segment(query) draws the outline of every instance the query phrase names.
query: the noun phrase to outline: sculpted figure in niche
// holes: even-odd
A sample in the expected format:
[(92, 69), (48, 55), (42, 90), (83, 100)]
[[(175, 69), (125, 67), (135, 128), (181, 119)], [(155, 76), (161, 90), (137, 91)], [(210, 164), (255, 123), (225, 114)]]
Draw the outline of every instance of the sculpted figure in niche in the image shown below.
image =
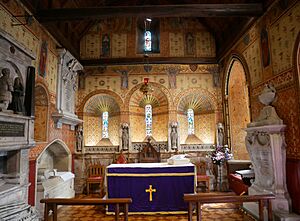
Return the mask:
[(129, 147), (129, 129), (128, 124), (124, 123), (122, 126), (122, 148), (123, 150), (127, 150)]
[(24, 88), (19, 77), (16, 77), (14, 81), (14, 83), (12, 95), (12, 99), (11, 108), (14, 112), (14, 113), (23, 114), (25, 113), (24, 100)]
[(80, 152), (82, 151), (83, 143), (83, 130), (81, 125), (80, 124), (77, 128), (76, 135), (76, 143), (77, 151)]
[(173, 149), (177, 149), (178, 147), (178, 137), (177, 128), (177, 124), (172, 124), (171, 127), (170, 140), (171, 138), (171, 148)]
[(11, 102), (12, 100), (12, 96), (11, 92), (13, 91), (13, 87), (12, 80), (10, 77), (10, 71), (8, 68), (4, 68), (3, 70), (2, 68), (2, 75), (0, 78), (0, 110), (7, 110), (8, 106)]
[(222, 123), (218, 123), (217, 130), (217, 140), (218, 138), (217, 143), (218, 141), (217, 145), (219, 146), (223, 146), (224, 138), (224, 130), (223, 125)]

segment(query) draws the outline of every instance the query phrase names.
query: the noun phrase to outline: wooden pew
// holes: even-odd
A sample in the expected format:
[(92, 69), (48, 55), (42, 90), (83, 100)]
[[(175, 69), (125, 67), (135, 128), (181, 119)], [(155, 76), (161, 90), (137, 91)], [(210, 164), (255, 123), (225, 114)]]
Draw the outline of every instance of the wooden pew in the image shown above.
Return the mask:
[(131, 198), (114, 198), (106, 199), (90, 198), (86, 199), (66, 198), (49, 198), (47, 199), (41, 199), (40, 203), (45, 203), (44, 218), (45, 221), (51, 220), (49, 218), (49, 211), (52, 210), (53, 220), (53, 221), (57, 221), (57, 206), (60, 205), (88, 205), (113, 204), (115, 207), (115, 221), (119, 220), (120, 209), (120, 205), (124, 204), (124, 221), (128, 221), (128, 204), (133, 202)]
[(184, 194), (184, 201), (189, 203), (188, 204), (188, 221), (192, 221), (193, 211), (193, 204), (196, 204), (197, 221), (201, 221), (201, 208), (202, 204), (215, 203), (232, 203), (253, 202), (258, 202), (259, 204), (259, 220), (262, 221), (264, 220), (264, 214), (263, 212), (264, 204), (266, 205), (268, 212), (268, 221), (272, 221), (272, 209), (270, 200), (275, 199), (275, 196), (270, 194), (271, 195), (255, 195), (247, 196), (249, 195), (238, 196), (234, 195), (234, 196), (223, 195), (201, 194)]

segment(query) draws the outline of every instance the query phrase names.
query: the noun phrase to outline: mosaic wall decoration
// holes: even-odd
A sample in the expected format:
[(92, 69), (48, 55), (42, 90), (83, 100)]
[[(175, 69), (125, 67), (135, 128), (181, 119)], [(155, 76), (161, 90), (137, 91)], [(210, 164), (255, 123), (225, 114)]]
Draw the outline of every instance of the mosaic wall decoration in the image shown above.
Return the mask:
[(249, 70), (250, 74), (251, 80), (252, 85), (254, 85), (261, 82), (262, 80), (262, 71), (261, 54), (260, 43), (258, 39), (252, 43), (243, 53), (243, 55), (245, 58), (248, 65)]
[(169, 41), (170, 57), (183, 57), (184, 55), (184, 38), (183, 33), (169, 33)]
[(155, 115), (153, 116), (152, 135), (156, 141), (167, 141), (168, 133), (168, 115), (166, 114), (158, 114), (160, 115)]
[(212, 35), (208, 32), (198, 32), (196, 35), (196, 44), (197, 54), (196, 52), (197, 57), (215, 57), (216, 54), (215, 41)]
[[(188, 125), (187, 116), (184, 114), (179, 114), (177, 117), (179, 125), (180, 140), (180, 144), (184, 144), (186, 139), (188, 135)], [(197, 134), (196, 135), (197, 137)]]
[(127, 34), (123, 34), (125, 33), (121, 34), (113, 34), (112, 37), (112, 57), (126, 57), (127, 39)]
[(142, 142), (146, 136), (146, 128), (145, 119), (144, 115), (130, 115), (129, 120), (130, 120), (131, 136), (131, 141), (134, 142)]
[(300, 4), (298, 3), (294, 8), (285, 13), (285, 15), (280, 18), (271, 26), (270, 30), (271, 52), (272, 56), (273, 70), (274, 74), (278, 74), (287, 69), (293, 66), (293, 52), (295, 41), (299, 32), (300, 28), (300, 19), (299, 21), (300, 13)]

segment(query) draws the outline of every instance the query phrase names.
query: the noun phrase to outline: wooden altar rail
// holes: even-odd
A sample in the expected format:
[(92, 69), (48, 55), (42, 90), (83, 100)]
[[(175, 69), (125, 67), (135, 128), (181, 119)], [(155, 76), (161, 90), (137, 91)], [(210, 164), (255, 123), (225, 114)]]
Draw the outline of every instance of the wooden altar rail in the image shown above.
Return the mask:
[(132, 199), (130, 198), (115, 198), (105, 199), (91, 198), (87, 199), (67, 198), (50, 198), (46, 199), (41, 199), (40, 203), (45, 203), (44, 218), (45, 221), (46, 221), (50, 220), (49, 213), (50, 210), (52, 210), (53, 221), (57, 221), (57, 206), (60, 205), (90, 205), (113, 204), (115, 207), (115, 221), (119, 220), (120, 209), (120, 205), (124, 204), (124, 221), (128, 221), (128, 204), (132, 203)]
[(196, 204), (196, 209), (197, 221), (201, 221), (201, 205), (207, 203), (205, 204), (212, 203), (232, 203), (253, 202), (258, 202), (259, 204), (259, 219), (260, 221), (264, 221), (264, 214), (263, 212), (264, 204), (266, 205), (268, 212), (268, 221), (272, 221), (272, 208), (270, 200), (275, 199), (275, 196), (270, 194), (271, 195), (256, 195), (246, 196), (248, 195), (239, 196), (233, 195), (235, 196), (222, 195), (200, 194), (184, 194), (184, 201), (189, 203), (188, 204), (188, 221), (192, 221), (193, 211), (193, 204)]

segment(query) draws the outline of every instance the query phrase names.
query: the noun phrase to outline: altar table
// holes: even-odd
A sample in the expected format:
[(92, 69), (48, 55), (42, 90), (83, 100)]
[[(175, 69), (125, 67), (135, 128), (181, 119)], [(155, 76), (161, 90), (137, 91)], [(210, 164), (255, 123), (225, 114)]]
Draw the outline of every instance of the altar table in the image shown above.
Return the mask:
[[(187, 212), (188, 205), (184, 202), (183, 198), (184, 194), (190, 193), (194, 193), (195, 189), (195, 167), (192, 163), (181, 165), (169, 165), (166, 163), (138, 163), (134, 164), (112, 164), (107, 167), (107, 180), (108, 198), (119, 198), (128, 197), (132, 198), (132, 202), (129, 206), (129, 212), (156, 213), (161, 213), (165, 212), (170, 213)], [(112, 212), (113, 208), (109, 206), (108, 211)]]

